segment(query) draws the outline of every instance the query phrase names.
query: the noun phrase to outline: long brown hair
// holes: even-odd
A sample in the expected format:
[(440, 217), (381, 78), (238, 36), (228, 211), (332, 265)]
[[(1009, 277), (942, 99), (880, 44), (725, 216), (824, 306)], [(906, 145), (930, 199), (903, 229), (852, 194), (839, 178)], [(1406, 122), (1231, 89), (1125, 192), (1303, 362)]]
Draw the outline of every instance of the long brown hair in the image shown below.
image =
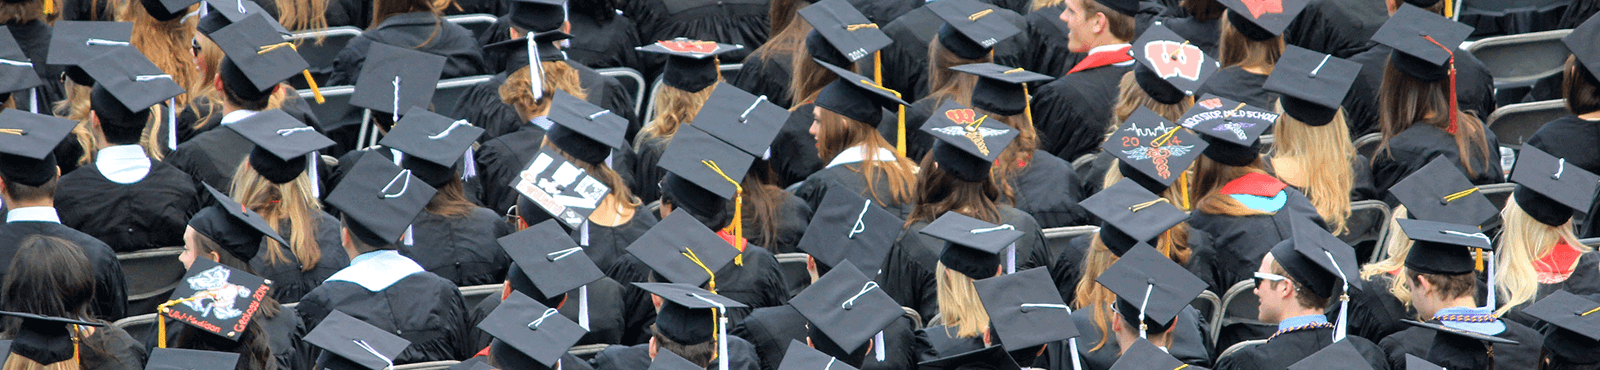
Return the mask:
[(818, 135), (819, 156), (828, 161), (849, 147), (861, 146), (864, 159), (857, 163), (843, 165), (864, 176), (868, 194), (872, 199), (881, 203), (886, 203), (885, 199), (879, 198), (880, 191), (876, 187), (876, 178), (883, 175), (889, 187), (886, 191), (890, 201), (903, 204), (914, 200), (915, 164), (897, 153), (892, 161), (885, 161), (875, 157), (880, 148), (893, 152), (893, 147), (877, 130), (865, 123), (859, 122), (828, 110), (819, 108), (816, 120), (820, 127)]
[(292, 256), (284, 255), (275, 239), (266, 238), (262, 252), (267, 262), (273, 264), (300, 263), (302, 271), (309, 271), (316, 267), (321, 258), (321, 246), (316, 237), (321, 221), (321, 203), (311, 192), (313, 185), (308, 175), (302, 174), (289, 182), (279, 185), (267, 180), (251, 167), (248, 161), (243, 161), (237, 169), (231, 184), (230, 196), (261, 216), (273, 230), (287, 237)]
[(772, 37), (758, 49), (764, 51), (761, 55), (763, 59), (782, 58), (788, 58), (792, 61), (795, 57), (803, 55), (809, 58), (809, 53), (804, 50), (804, 41), (813, 28), (810, 24), (802, 20), (797, 22), (796, 13), (798, 9), (808, 6), (812, 3), (805, 0), (775, 0), (769, 13), (772, 20)]
[(954, 212), (994, 224), (999, 224), (1003, 222), (997, 202), (1001, 194), (999, 189), (992, 179), (986, 178), (980, 182), (962, 181), (938, 166), (931, 154), (923, 157), (917, 181), (916, 203), (906, 221), (908, 226), (919, 221), (930, 222), (947, 212)]
[(45, 1), (54, 1), (52, 0), (32, 0), (14, 3), (8, 2), (4, 3), (0, 3), (0, 24), (16, 25), (25, 24), (34, 21), (44, 21), (46, 17), (43, 11), (43, 5)]
[[(327, 1), (309, 0), (276, 0), (276, 5), (278, 12), (278, 20), (283, 27), (291, 32), (327, 28), (328, 24), (326, 17), (327, 7)], [(323, 38), (317, 38), (316, 42), (320, 43)]]
[[(1447, 92), (1449, 79), (1428, 82), (1413, 78), (1399, 71), (1391, 62), (1384, 67), (1384, 79), (1378, 93), (1380, 130), (1383, 136), (1377, 151), (1378, 155), (1393, 155), (1389, 151), (1391, 138), (1418, 124), (1430, 125), (1447, 132), (1451, 115)], [(1462, 111), (1456, 111), (1457, 129), (1453, 135), (1460, 158), (1460, 163), (1470, 177), (1478, 176), (1471, 163), (1475, 156), (1491, 169), (1490, 150), (1482, 123), (1472, 114)]]
[[(1356, 151), (1351, 141), (1343, 110), (1339, 109), (1330, 123), (1320, 126), (1311, 126), (1301, 122), (1287, 114), (1279, 114), (1280, 119), (1274, 126), (1275, 140), (1270, 158), (1276, 165), (1279, 161), (1292, 162), (1298, 167), (1300, 175), (1296, 185), (1303, 189), (1310, 202), (1335, 235), (1346, 233), (1346, 220), (1350, 214), (1350, 194), (1354, 184), (1354, 175), (1350, 169), (1356, 157)], [(1280, 102), (1276, 108), (1279, 113), (1285, 112)]]
[(501, 97), (501, 101), (513, 107), (524, 121), (547, 114), (555, 90), (561, 90), (580, 99), (587, 99), (587, 92), (582, 88), (577, 71), (563, 61), (546, 61), (541, 63), (544, 73), (542, 98), (535, 100), (531, 90), (530, 74), (533, 68), (525, 66), (509, 75), (498, 91)]
[(1191, 95), (1185, 97), (1175, 104), (1164, 104), (1156, 101), (1147, 94), (1142, 88), (1138, 86), (1132, 71), (1124, 74), (1119, 83), (1119, 99), (1113, 110), (1113, 120), (1108, 127), (1107, 134), (1112, 133), (1140, 107), (1148, 108), (1160, 116), (1170, 121), (1177, 122), (1182, 116), (1194, 103), (1194, 99)]
[[(663, 84), (652, 99), (655, 107), (654, 115), (648, 124), (637, 134), (641, 138), (669, 138), (674, 135), (680, 126), (686, 125), (693, 121), (716, 87), (716, 83), (709, 85), (698, 91), (692, 92), (687, 91)], [(719, 71), (718, 81), (722, 80)]]
[(428, 0), (376, 0), (371, 2), (373, 7), (372, 22), (367, 29), (375, 29), (390, 17), (402, 14), (418, 12), (428, 12), (435, 16), (435, 23), (430, 36), (416, 46), (396, 45), (415, 49), (429, 45), (437, 37), (443, 26), (443, 19), (439, 17), (443, 8), (442, 4)]
[(967, 64), (992, 62), (992, 57), (988, 55), (983, 56), (977, 59), (966, 59), (956, 55), (941, 44), (939, 37), (935, 36), (929, 46), (929, 63), (927, 71), (927, 80), (929, 88), (929, 92), (926, 98), (934, 98), (938, 102), (953, 100), (963, 105), (970, 106), (972, 92), (978, 78), (974, 75), (955, 71), (949, 68)]
[(1220, 189), (1228, 183), (1250, 173), (1257, 173), (1266, 174), (1261, 159), (1257, 157), (1251, 164), (1244, 166), (1232, 166), (1215, 161), (1202, 155), (1195, 163), (1196, 177), (1193, 188), (1194, 194), (1198, 194), (1195, 210), (1205, 213), (1239, 217), (1268, 214), (1264, 212), (1247, 207), (1232, 197), (1219, 193)]
[(1221, 56), (1219, 61), (1222, 67), (1239, 66), (1244, 68), (1261, 69), (1261, 74), (1270, 74), (1273, 68), (1285, 49), (1285, 44), (1281, 36), (1265, 40), (1252, 40), (1246, 37), (1232, 25), (1227, 17), (1221, 17), (1220, 40), (1218, 51)]
[(589, 163), (579, 159), (565, 152), (551, 142), (548, 136), (545, 136), (541, 144), (542, 148), (548, 148), (559, 154), (566, 160), (581, 169), (591, 176), (596, 178), (611, 189), (607, 197), (614, 197), (621, 200), (621, 204), (633, 208), (642, 204), (641, 200), (631, 193), (627, 183), (618, 173), (604, 162), (596, 163)]
[[(835, 74), (816, 62), (807, 50), (808, 44), (806, 37), (802, 36), (799, 41), (798, 50), (792, 56), (792, 69), (790, 85), (792, 99), (794, 103), (792, 109), (796, 109), (805, 103), (809, 103), (815, 100), (823, 88), (838, 78)], [(802, 18), (795, 18), (793, 24), (803, 24), (808, 28), (813, 27)], [(856, 72), (858, 67), (852, 64), (847, 66), (838, 66)]]
[[(78, 245), (69, 241), (54, 237), (36, 235), (23, 238), (0, 288), (0, 306), (6, 311), (78, 319), (90, 319), (89, 307), (95, 293), (95, 280), (91, 273), (92, 267)], [(49, 365), (42, 365), (12, 352), (6, 359), (3, 370), (76, 370), (82, 368), (78, 361), (63, 361)], [(2, 321), (6, 338), (14, 340), (22, 324), (21, 318), (7, 317)], [(75, 344), (84, 342), (81, 351), (102, 352), (90, 341), (83, 341), (87, 335), (78, 330), (70, 330)]]
[(464, 186), (459, 176), (452, 176), (451, 181), (438, 188), (437, 192), (424, 209), (428, 213), (445, 217), (453, 218), (466, 216), (479, 207), (466, 197), (464, 191)]
[(743, 223), (745, 230), (757, 230), (753, 238), (751, 234), (746, 234), (747, 238), (758, 245), (763, 245), (770, 249), (774, 248), (779, 236), (778, 225), (781, 221), (781, 212), (789, 193), (775, 185), (776, 180), (768, 162), (764, 160), (757, 160), (746, 174), (741, 183), (743, 200), (742, 213), (743, 219), (737, 221)]
[(1570, 114), (1576, 115), (1589, 114), (1600, 110), (1600, 80), (1582, 65), (1578, 63), (1574, 56), (1569, 56), (1565, 64), (1566, 71), (1562, 80), (1562, 93)]

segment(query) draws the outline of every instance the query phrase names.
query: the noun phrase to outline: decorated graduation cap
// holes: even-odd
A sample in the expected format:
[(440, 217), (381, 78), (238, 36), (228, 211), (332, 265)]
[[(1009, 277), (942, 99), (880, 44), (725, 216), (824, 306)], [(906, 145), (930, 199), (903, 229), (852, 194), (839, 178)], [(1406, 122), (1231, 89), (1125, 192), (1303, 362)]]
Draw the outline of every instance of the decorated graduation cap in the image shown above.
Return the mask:
[(140, 0), (140, 3), (149, 15), (158, 21), (164, 22), (180, 18), (189, 13), (189, 8), (201, 0)]
[(1427, 355), (1426, 360), (1449, 369), (1479, 369), (1492, 367), (1492, 358), (1488, 356), (1492, 351), (1492, 346), (1496, 344), (1517, 345), (1517, 341), (1471, 331), (1454, 328), (1434, 323), (1422, 322), (1410, 320), (1400, 320), (1407, 324), (1437, 331), (1430, 348), (1426, 351)]
[(1339, 110), (1344, 99), (1361, 69), (1361, 64), (1296, 46), (1288, 45), (1272, 73), (1264, 83), (1263, 89), (1280, 94), (1280, 102), (1286, 114), (1307, 125), (1316, 127), (1329, 124)]
[(921, 129), (936, 139), (930, 153), (940, 169), (963, 181), (980, 182), (989, 178), (990, 168), (1009, 144), (1020, 135), (1019, 131), (987, 115), (981, 115), (976, 111), (951, 100), (939, 106)]
[(430, 186), (437, 188), (446, 185), (456, 178), (456, 165), (471, 151), (471, 147), (485, 130), (474, 126), (465, 120), (458, 120), (443, 116), (414, 106), (379, 143), (382, 145), (405, 153), (400, 164)]
[(438, 191), (412, 175), (411, 170), (403, 169), (381, 156), (366, 156), (355, 163), (344, 181), (328, 195), (325, 202), (344, 213), (347, 220), (344, 224), (357, 239), (371, 246), (393, 245), (409, 227), (412, 221), (433, 198)]
[(1132, 180), (1153, 194), (1163, 192), (1176, 181), (1201, 155), (1211, 145), (1193, 132), (1169, 121), (1145, 107), (1138, 107), (1129, 117), (1100, 147), (1117, 158), (1119, 170), (1124, 177)]
[(867, 349), (864, 345), (876, 335), (876, 346), (883, 346), (882, 330), (904, 314), (899, 305), (870, 277), (864, 274), (847, 260), (835, 267), (789, 301), (790, 305), (810, 322), (810, 340), (817, 349), (830, 356), (848, 358)]
[(197, 212), (188, 222), (189, 227), (219, 245), (225, 251), (241, 261), (251, 261), (258, 253), (263, 238), (269, 238), (282, 245), (288, 245), (284, 238), (279, 235), (264, 218), (240, 204), (208, 184), (203, 184), (216, 203)]
[(973, 107), (1001, 116), (1012, 116), (1024, 113), (1028, 119), (1032, 121), (1029, 105), (1029, 96), (1027, 84), (1053, 80), (1051, 76), (992, 63), (979, 63), (950, 67), (955, 71), (975, 75), (979, 77), (973, 88), (971, 100)]
[(186, 349), (161, 348), (153, 348), (150, 352), (146, 370), (230, 370), (236, 368), (240, 355), (239, 353)]
[(720, 370), (727, 370), (729, 366), (727, 343), (727, 310), (731, 308), (745, 308), (749, 306), (736, 301), (690, 285), (661, 283), (634, 283), (641, 289), (662, 298), (663, 302), (657, 314), (655, 328), (662, 336), (679, 344), (690, 346), (716, 340), (717, 356)]
[(947, 23), (938, 30), (938, 38), (942, 46), (957, 56), (967, 60), (977, 59), (990, 54), (993, 46), (999, 42), (1019, 34), (1021, 30), (1002, 17), (993, 14), (999, 8), (973, 0), (954, 0), (956, 1), (929, 2), (926, 6)]
[(719, 139), (753, 157), (760, 158), (769, 157), (768, 149), (787, 120), (790, 113), (785, 109), (771, 102), (764, 96), (757, 96), (724, 82), (719, 82), (717, 87), (703, 106), (690, 126), (710, 134)]
[(512, 25), (525, 31), (535, 33), (561, 29), (566, 21), (567, 0), (516, 0), (510, 2), (510, 11), (508, 19)]
[(875, 128), (881, 122), (883, 109), (893, 107), (897, 109), (898, 125), (896, 148), (903, 156), (905, 145), (905, 137), (904, 108), (910, 104), (901, 99), (901, 93), (878, 84), (867, 78), (843, 68), (827, 63), (819, 59), (817, 62), (837, 75), (838, 79), (823, 88), (819, 93), (815, 102), (815, 106)]
[(637, 47), (636, 50), (651, 53), (668, 55), (662, 76), (663, 84), (685, 91), (696, 92), (713, 85), (721, 79), (717, 56), (721, 54), (743, 49), (743, 45), (732, 45), (709, 41), (694, 40), (680, 37), (670, 40), (662, 40), (648, 45)]
[(1590, 364), (1600, 362), (1600, 354), (1593, 349), (1600, 347), (1600, 313), (1600, 304), (1591, 299), (1576, 295), (1564, 290), (1558, 290), (1530, 305), (1523, 312), (1551, 325), (1552, 329), (1547, 332), (1543, 342), (1543, 348), (1556, 358), (1568, 363), (1581, 363)]
[[(786, 351), (777, 370), (815, 370), (819, 369), (834, 370), (856, 370), (858, 369), (807, 345), (803, 342), (791, 339)], [(698, 370), (696, 369), (684, 369), (688, 370)]]
[(238, 341), (261, 306), (259, 302), (267, 297), (272, 281), (204, 258), (196, 258), (168, 300), (157, 307), (158, 317), (158, 347), (166, 348), (165, 324), (168, 317), (203, 331), (233, 341)]
[(134, 48), (113, 48), (79, 66), (95, 80), (95, 92), (91, 92), (91, 108), (100, 118), (102, 123), (122, 127), (142, 127), (146, 125), (150, 107), (184, 93), (183, 88), (138, 50)]
[(808, 51), (811, 56), (832, 64), (841, 66), (851, 64), (871, 55), (891, 44), (892, 40), (874, 23), (847, 0), (823, 0), (801, 9), (796, 13), (815, 28), (807, 40)]
[(268, 25), (274, 32), (286, 36), (293, 34), (272, 18), (272, 15), (255, 2), (248, 0), (236, 0), (230, 1), (224, 0), (216, 2), (207, 2), (206, 8), (209, 12), (200, 21), (197, 26), (198, 31), (207, 36), (223, 28), (250, 17), (258, 15), (266, 17), (271, 21)]
[(68, 360), (75, 360), (80, 352), (78, 337), (88, 335), (80, 334), (84, 327), (101, 327), (105, 324), (59, 317), (45, 316), (20, 312), (0, 311), (0, 316), (14, 317), (21, 319), (21, 323), (10, 341), (10, 353), (32, 360), (46, 366)]
[(1310, 2), (1310, 0), (1217, 0), (1228, 9), (1228, 21), (1237, 30), (1247, 38), (1258, 41), (1270, 39), (1281, 35), (1287, 27)]
[[(1015, 265), (1015, 255), (1014, 242), (1025, 234), (1008, 225), (997, 225), (954, 212), (947, 212), (919, 231), (923, 234), (944, 240), (946, 244), (940, 254), (939, 262), (945, 266), (975, 280), (994, 277), (998, 267), (1004, 264), (1014, 271)], [(1002, 261), (999, 253), (1009, 247), (1010, 251), (1007, 256), (1010, 261)]]
[(308, 62), (297, 52), (295, 44), (284, 41), (283, 36), (273, 26), (280, 24), (265, 14), (256, 14), (239, 20), (208, 35), (226, 55), (218, 67), (218, 73), (228, 91), (241, 99), (255, 101), (267, 98), (274, 92), (278, 84), (297, 75), (304, 76), (319, 103), (323, 101), (319, 88), (310, 75)]
[(1448, 159), (1441, 156), (1435, 158), (1418, 170), (1390, 187), (1389, 191), (1401, 204), (1406, 206), (1410, 215), (1415, 219), (1478, 226), (1484, 226), (1498, 223), (1498, 210), (1460, 170)]
[(949, 356), (919, 363), (918, 368), (924, 370), (950, 370), (973, 369), (1011, 370), (1020, 370), (1021, 368), (1009, 354), (1005, 351), (1003, 346), (989, 346), (989, 347)]
[(1562, 38), (1563, 43), (1576, 58), (1580, 68), (1586, 68), (1591, 76), (1600, 76), (1600, 45), (1593, 40), (1600, 40), (1600, 17), (1590, 16), (1591, 17), (1575, 28), (1570, 34)]
[(393, 368), (395, 359), (409, 346), (410, 341), (337, 310), (333, 310), (329, 315), (304, 337), (304, 341), (323, 349), (323, 354), (318, 359), (316, 368), (332, 370), (381, 370)]
[(1136, 245), (1143, 243), (1152, 243), (1161, 234), (1178, 224), (1188, 219), (1188, 214), (1174, 205), (1167, 199), (1142, 188), (1133, 181), (1124, 179), (1080, 202), (1081, 206), (1102, 220), (1099, 237), (1103, 244), (1114, 254), (1120, 257)]
[(556, 90), (548, 117), (556, 124), (548, 129), (546, 136), (557, 148), (579, 160), (591, 164), (602, 163), (614, 150), (626, 147), (626, 132), (628, 121), (615, 113), (592, 104), (563, 91)]
[(570, 291), (579, 290), (579, 326), (588, 329), (588, 298), (586, 285), (606, 277), (579, 245), (573, 242), (566, 231), (554, 220), (547, 220), (516, 233), (500, 238), (498, 242), (515, 263), (510, 269), (507, 280), (512, 289), (528, 295), (545, 306), (558, 306)]
[(880, 273), (904, 222), (893, 213), (886, 210), (879, 204), (850, 190), (827, 191), (796, 247), (813, 257), (820, 268), (838, 266), (847, 261), (874, 277)]
[(58, 170), (53, 151), (67, 136), (77, 123), (71, 120), (14, 109), (0, 110), (0, 175), (4, 181), (28, 186), (40, 186), (56, 178)]
[(358, 77), (349, 105), (391, 114), (391, 123), (399, 120), (399, 115), (413, 107), (429, 107), (437, 84), (446, 63), (445, 56), (379, 43), (372, 43), (366, 61)]
[(514, 350), (524, 356), (504, 356), (495, 353), (496, 360), (524, 357), (538, 363), (497, 363), (500, 367), (517, 369), (550, 368), (561, 368), (559, 362), (561, 357), (586, 334), (587, 330), (563, 316), (555, 308), (549, 307), (520, 292), (514, 291), (476, 327), (511, 347), (498, 350)]
[(316, 171), (305, 171), (320, 159), (316, 156), (309, 155), (316, 151), (334, 145), (333, 141), (282, 110), (273, 109), (256, 113), (236, 124), (224, 125), (255, 144), (248, 158), (249, 166), (266, 179), (276, 184), (283, 184), (295, 180), (304, 172), (316, 177)]
[(1457, 47), (1474, 31), (1472, 27), (1409, 4), (1403, 4), (1374, 35), (1372, 40), (1393, 48), (1388, 63), (1405, 75), (1418, 80), (1431, 82), (1449, 78), (1449, 124), (1446, 130), (1452, 134), (1456, 133), (1459, 109), (1455, 91), (1455, 53), (1459, 51)]
[(22, 48), (15, 39), (7, 27), (6, 29), (0, 29), (0, 95), (33, 88), (43, 85), (43, 81), (39, 79), (33, 62), (24, 53)]
[(725, 210), (727, 200), (734, 200), (734, 217), (730, 227), (742, 241), (742, 181), (756, 158), (700, 129), (690, 126), (689, 130), (679, 130), (662, 155), (659, 166), (669, 172), (661, 181), (661, 193), (671, 201), (672, 206), (702, 217), (714, 217)]
[(1600, 186), (1600, 177), (1560, 158), (1551, 155), (1536, 148), (1530, 147), (1521, 149), (1509, 180), (1518, 184), (1514, 194), (1517, 205), (1536, 220), (1547, 225), (1558, 226), (1566, 224), (1576, 211), (1588, 211), (1593, 201), (1597, 186)]
[(1167, 352), (1145, 339), (1141, 338), (1135, 341), (1116, 361), (1110, 370), (1180, 370), (1189, 366)]
[(555, 62), (567, 60), (567, 54), (557, 46), (556, 42), (567, 40), (573, 36), (558, 30), (552, 30), (535, 33), (525, 37), (498, 42), (484, 47), (486, 52), (495, 52), (500, 55), (504, 55), (507, 61), (506, 71), (516, 71), (526, 66), (531, 68), (529, 72), (530, 90), (535, 100), (544, 99), (544, 71), (542, 63), (534, 62)]
[(1135, 81), (1144, 92), (1157, 102), (1164, 104), (1176, 104), (1200, 88), (1220, 67), (1218, 62), (1211, 56), (1205, 54), (1201, 49), (1160, 22), (1155, 22), (1133, 44), (1130, 50), (1136, 63), (1135, 70)]
[(67, 21), (63, 20), (53, 23), (49, 51), (46, 58), (48, 64), (67, 66), (66, 76), (78, 85), (89, 86), (94, 85), (94, 79), (78, 66), (116, 47), (132, 47), (130, 43), (132, 30), (132, 22), (111, 22)]
[(607, 185), (567, 159), (551, 147), (543, 147), (518, 175), (516, 180), (510, 185), (527, 200), (519, 200), (518, 213), (522, 213), (524, 220), (533, 220), (529, 209), (536, 206), (570, 228), (579, 228), (612, 190)]
[(1071, 319), (1071, 310), (1061, 298), (1046, 268), (1033, 268), (1012, 274), (975, 281), (974, 285), (993, 326), (1006, 350), (1013, 352), (1076, 337), (1078, 332)]
[(673, 212), (654, 226), (628, 247), (627, 251), (638, 258), (668, 282), (698, 286), (710, 283), (709, 288), (715, 292), (714, 273), (732, 261), (740, 252), (689, 214), (681, 212)]
[(1289, 366), (1287, 370), (1372, 370), (1371, 366), (1365, 361), (1359, 360), (1364, 358), (1349, 341), (1339, 340)]
[(705, 370), (705, 368), (696, 364), (669, 350), (667, 351), (658, 351), (657, 355), (653, 358), (647, 370)]
[(1178, 313), (1206, 288), (1206, 283), (1147, 244), (1140, 244), (1132, 248), (1095, 280), (1118, 296), (1115, 308), (1128, 325), (1139, 327), (1139, 338), (1144, 338), (1147, 332), (1163, 332), (1171, 328)]
[(1333, 340), (1340, 341), (1345, 338), (1349, 296), (1350, 289), (1361, 290), (1361, 283), (1350, 284), (1352, 278), (1359, 279), (1359, 268), (1353, 248), (1327, 231), (1307, 217), (1291, 217), (1292, 233), (1290, 238), (1280, 242), (1269, 251), (1290, 277), (1307, 288), (1317, 297), (1338, 298), (1340, 311), (1335, 328)]
[(1096, 0), (1094, 1), (1118, 13), (1131, 17), (1138, 13), (1140, 8), (1139, 0)]
[[(1454, 275), (1466, 274), (1487, 269), (1487, 286), (1495, 286), (1494, 246), (1490, 238), (1476, 226), (1419, 220), (1401, 219), (1397, 221), (1405, 235), (1415, 242), (1404, 263), (1405, 268), (1425, 274)], [(1495, 307), (1495, 289), (1489, 289), (1487, 295), (1488, 307)]]
[(1279, 114), (1275, 112), (1207, 93), (1179, 119), (1180, 125), (1199, 133), (1202, 139), (1210, 144), (1202, 153), (1207, 157), (1220, 163), (1232, 166), (1246, 166), (1259, 158), (1259, 137), (1279, 119)]

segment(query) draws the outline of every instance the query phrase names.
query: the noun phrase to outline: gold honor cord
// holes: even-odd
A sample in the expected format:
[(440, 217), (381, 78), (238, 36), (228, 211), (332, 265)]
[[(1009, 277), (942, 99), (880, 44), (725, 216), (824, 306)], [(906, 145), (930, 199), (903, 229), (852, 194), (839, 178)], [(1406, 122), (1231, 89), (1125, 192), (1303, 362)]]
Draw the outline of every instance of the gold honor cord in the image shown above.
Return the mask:
[(740, 183), (727, 175), (714, 161), (708, 160), (702, 160), (701, 162), (727, 181), (733, 184), (736, 188), (734, 221), (730, 227), (734, 230), (734, 234), (737, 238), (735, 246), (740, 252), (735, 259), (735, 264), (739, 266), (743, 266), (742, 259), (742, 255), (746, 247), (742, 232), (742, 187)]
[[(316, 101), (319, 105), (325, 103), (325, 99), (321, 92), (319, 87), (308, 70), (302, 70), (301, 72), (313, 94)], [(293, 50), (297, 51), (297, 47), (292, 43), (286, 42), (276, 44), (266, 45), (259, 48), (258, 55), (264, 54), (283, 47), (288, 47)]]

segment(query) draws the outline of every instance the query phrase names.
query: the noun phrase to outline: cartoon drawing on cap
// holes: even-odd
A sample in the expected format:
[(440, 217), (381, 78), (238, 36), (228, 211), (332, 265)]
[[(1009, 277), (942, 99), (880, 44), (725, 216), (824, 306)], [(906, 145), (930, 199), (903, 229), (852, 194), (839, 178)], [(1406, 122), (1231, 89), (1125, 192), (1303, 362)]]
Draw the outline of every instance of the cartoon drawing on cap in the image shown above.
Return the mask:
[(983, 138), (1003, 135), (1011, 131), (1008, 129), (994, 129), (977, 126), (989, 116), (975, 117), (976, 113), (971, 109), (952, 109), (945, 112), (946, 117), (959, 125), (932, 128), (941, 133), (953, 136), (963, 136), (972, 141), (984, 155), (989, 155), (990, 152)]
[(1197, 80), (1201, 77), (1201, 73), (1206, 59), (1204, 53), (1198, 46), (1191, 44), (1187, 41), (1181, 43), (1168, 40), (1158, 40), (1144, 44), (1144, 56), (1158, 76), (1164, 79), (1168, 78), (1179, 77), (1190, 80)]

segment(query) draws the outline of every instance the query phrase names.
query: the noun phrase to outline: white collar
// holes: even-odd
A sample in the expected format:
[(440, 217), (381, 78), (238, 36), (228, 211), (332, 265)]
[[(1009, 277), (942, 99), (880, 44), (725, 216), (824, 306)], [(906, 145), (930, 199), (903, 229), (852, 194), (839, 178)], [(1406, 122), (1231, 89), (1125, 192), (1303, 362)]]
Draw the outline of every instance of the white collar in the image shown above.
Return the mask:
[(120, 184), (130, 184), (142, 180), (148, 173), (152, 163), (140, 145), (118, 145), (104, 148), (98, 151), (95, 160), (95, 166), (107, 179)]
[(228, 113), (223, 116), (220, 123), (224, 125), (235, 123), (254, 115), (259, 112), (244, 109), (240, 109)]
[(425, 271), (419, 264), (393, 250), (381, 250), (364, 254), (352, 260), (351, 265), (329, 277), (327, 281), (341, 281), (353, 283), (373, 292), (380, 291), (405, 278)]
[(60, 223), (59, 217), (55, 209), (50, 206), (38, 206), (34, 207), (23, 207), (10, 210), (6, 216), (6, 222), (39, 222)]
[[(856, 163), (860, 162), (866, 159), (862, 146), (856, 146), (845, 149), (833, 158), (833, 160), (825, 167), (830, 168), (838, 165)], [(896, 153), (885, 148), (878, 148), (873, 156), (872, 160), (887, 162), (896, 160)]]

